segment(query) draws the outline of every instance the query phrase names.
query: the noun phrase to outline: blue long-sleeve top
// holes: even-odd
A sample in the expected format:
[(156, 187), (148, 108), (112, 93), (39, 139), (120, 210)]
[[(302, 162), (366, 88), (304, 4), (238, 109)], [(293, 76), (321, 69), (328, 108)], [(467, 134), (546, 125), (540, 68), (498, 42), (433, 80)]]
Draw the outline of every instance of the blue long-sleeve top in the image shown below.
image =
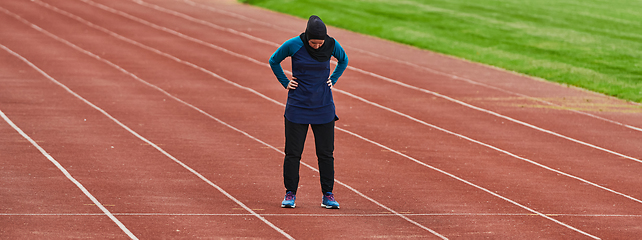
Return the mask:
[(331, 56), (336, 58), (338, 63), (330, 77), (330, 60), (324, 62), (320, 62), (312, 58), (308, 53), (301, 38), (298, 36), (288, 40), (277, 49), (272, 55), (269, 60), (270, 65), (274, 74), (283, 87), (287, 88), (289, 81), (280, 64), (286, 57), (291, 57), (292, 61), (292, 69), (293, 77), (297, 79), (298, 87), (293, 90), (289, 90), (285, 113), (285, 118), (292, 122), (302, 124), (322, 124), (330, 122), (337, 119), (331, 90), (327, 83), (330, 78), (332, 85), (336, 84), (339, 78), (347, 67), (348, 63), (348, 58), (345, 52), (339, 43), (335, 39), (335, 46)]

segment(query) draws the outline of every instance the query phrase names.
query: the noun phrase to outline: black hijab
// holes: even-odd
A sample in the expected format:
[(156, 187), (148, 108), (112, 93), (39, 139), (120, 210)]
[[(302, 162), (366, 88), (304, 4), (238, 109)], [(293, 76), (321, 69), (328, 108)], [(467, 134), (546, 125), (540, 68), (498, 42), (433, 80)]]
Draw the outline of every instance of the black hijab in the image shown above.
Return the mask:
[[(302, 40), (307, 51), (312, 58), (320, 62), (324, 62), (329, 61), (333, 53), (335, 44), (335, 40), (327, 35), (327, 29), (325, 25), (321, 19), (317, 15), (313, 15), (309, 18), (305, 32), (300, 35), (301, 40)], [(312, 48), (309, 44), (309, 39), (319, 39), (324, 40), (324, 44), (317, 49)]]

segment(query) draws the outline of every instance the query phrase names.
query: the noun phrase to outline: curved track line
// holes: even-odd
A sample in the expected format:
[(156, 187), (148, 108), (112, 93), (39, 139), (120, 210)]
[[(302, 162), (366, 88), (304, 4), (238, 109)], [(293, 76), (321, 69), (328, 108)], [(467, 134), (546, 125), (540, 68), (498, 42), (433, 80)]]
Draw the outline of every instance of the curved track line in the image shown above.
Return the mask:
[[(502, 149), (471, 138), (428, 123), (411, 116), (368, 100), (348, 92), (334, 88), (334, 90), (356, 99), (419, 123), (472, 142), (492, 149), (543, 168), (554, 172), (580, 181), (607, 191), (624, 197), (642, 204), (642, 201), (633, 197), (605, 187), (576, 176), (560, 171), (526, 158), (521, 157), (508, 151)], [(101, 9), (110, 9), (107, 11), (123, 16), (127, 15), (127, 18), (138, 21), (145, 24), (149, 24), (153, 25), (155, 29), (166, 31), (173, 33), (178, 36), (232, 55), (252, 62), (263, 66), (270, 67), (267, 63), (259, 61), (248, 56), (242, 55), (229, 50), (177, 32), (173, 30), (160, 26), (154, 24), (100, 4), (98, 4)], [(199, 66), (189, 62), (181, 60), (173, 56), (126, 38), (129, 41), (143, 46), (148, 49), (198, 69), (219, 78), (224, 81), (252, 92), (266, 99), (283, 106), (283, 104), (264, 95), (253, 89), (246, 87), (224, 78)], [(124, 37), (105, 29), (107, 31), (122, 38)], [(77, 16), (77, 20), (89, 22)], [(363, 73), (369, 75), (375, 73), (364, 71)], [(287, 73), (291, 75), (291, 71), (283, 70)], [(85, 2), (92, 2), (88, 0), (79, 0)], [(612, 152), (616, 155), (620, 153)], [(357, 69), (359, 72), (364, 70)], [(606, 152), (611, 150), (604, 149)], [(632, 158), (638, 161), (642, 161)], [(33, 1), (38, 2), (38, 0)]]
[[(569, 137), (559, 133), (536, 126), (507, 116), (479, 107), (473, 105), (442, 94), (408, 84), (371, 72), (354, 67), (348, 66), (347, 68), (365, 75), (371, 76), (400, 86), (426, 93), (436, 96), (472, 109), (486, 113), (515, 123), (546, 133), (586, 146), (612, 154), (627, 159), (642, 163), (642, 160), (601, 147), (579, 140)], [(89, 0), (79, 0), (81, 1), (109, 12), (119, 15), (148, 26), (180, 37), (212, 48), (250, 61), (262, 65), (269, 67), (269, 64), (259, 61), (248, 56), (243, 55), (204, 41), (186, 35), (174, 30), (169, 29), (120, 11)], [(132, 0), (135, 2), (144, 6), (149, 5), (148, 7), (158, 10), (159, 6), (148, 4), (143, 4), (144, 2), (140, 0)], [(187, 17), (186, 19), (184, 14), (176, 13), (176, 16), (183, 18), (189, 21), (194, 21), (195, 18)], [(218, 26), (213, 28), (220, 30), (226, 29)], [(236, 30), (224, 30), (236, 34)], [(165, 9), (163, 12), (169, 13), (173, 11)], [(198, 23), (204, 24), (205, 21), (195, 21)], [(278, 44), (270, 42), (271, 47)], [(270, 41), (262, 40), (262, 44)], [(252, 40), (258, 39), (253, 36)], [(208, 26), (214, 25), (212, 24), (205, 24)]]
[[(27, 140), (35, 147), (51, 162), (72, 182), (100, 209), (106, 215), (115, 223), (117, 224), (120, 229), (132, 239), (139, 239), (107, 209), (78, 181), (57, 161), (50, 155), (30, 137), (25, 133), (16, 125), (0, 110), (0, 116), (15, 130)], [(0, 48), (1, 48), (30, 66), (48, 78), (50, 78), (49, 76), (26, 59), (8, 48), (0, 43)]]
[[(65, 85), (61, 83), (33, 64), (23, 57), (11, 51), (11, 53), (22, 60), (40, 73), (48, 79), (88, 105), (100, 112), (114, 122), (133, 135), (154, 148), (181, 166), (186, 169), (211, 186), (215, 188), (244, 209), (250, 213), (284, 236), (289, 239), (294, 239), (288, 234), (251, 209), (220, 187), (212, 182), (208, 179), (161, 148), (149, 140), (145, 138), (125, 125), (105, 111), (84, 98), (70, 89)], [(31, 24), (32, 27), (42, 32), (51, 37), (56, 36), (50, 33), (49, 33), (35, 25)], [(2, 45), (0, 45), (3, 49), (10, 51), (10, 50)], [(97, 200), (95, 203), (104, 209)], [(5, 9), (0, 7), (0, 11), (8, 11)], [(121, 228), (125, 227), (124, 225), (120, 224)], [(118, 221), (114, 217), (113, 221)], [(45, 154), (44, 150), (40, 150)], [(52, 162), (56, 160), (50, 159)], [(93, 197), (89, 197), (94, 201)], [(87, 190), (83, 190), (84, 193)], [(75, 182), (75, 180), (71, 180)]]
[[(554, 219), (500, 195), (482, 187), (474, 184), (442, 170), (429, 165), (422, 162), (402, 153), (385, 146), (381, 144), (344, 129), (336, 127), (339, 130), (378, 146), (430, 168), (462, 182), (498, 197), (535, 214), (543, 217), (582, 234), (589, 236), (595, 239), (599, 239), (599, 238), (582, 231), (564, 223)], [(158, 87), (154, 87), (168, 96), (196, 110), (221, 123), (278, 152), (282, 154), (284, 153), (280, 150), (245, 132), (219, 120), (208, 113), (196, 107), (177, 98)], [(445, 238), (432, 230), (383, 205), (373, 199), (368, 197), (355, 189), (337, 180), (334, 180), (338, 183), (387, 210), (392, 212), (396, 215), (440, 237)], [(199, 70), (203, 71), (219, 79), (229, 83), (232, 82), (212, 72), (189, 62), (188, 66), (196, 67)], [(134, 44), (138, 46), (145, 46), (144, 49), (154, 49), (114, 33), (115, 36), (119, 36), (118, 38)], [(251, 92), (278, 104), (283, 107), (285, 105), (283, 104), (264, 95), (263, 95), (252, 89)], [(155, 49), (154, 50), (164, 56), (171, 56), (170, 58), (181, 62), (182, 63), (188, 63), (173, 56)], [(304, 162), (302, 164), (311, 169), (318, 172), (318, 170)], [(252, 88), (243, 87), (243, 89), (247, 90)], [(140, 81), (145, 81), (137, 77), (136, 77)], [(235, 82), (234, 86), (239, 86)]]
[[(461, 77), (454, 74), (444, 72), (416, 64), (406, 61), (385, 56), (350, 46), (344, 46), (344, 47), (375, 57), (397, 62), (408, 66), (424, 70), (432, 73), (467, 82), (471, 84), (477, 85), (522, 97), (548, 105), (562, 108), (562, 109), (591, 117), (642, 132), (642, 128), (622, 123), (589, 113), (577, 110), (565, 108), (561, 105), (546, 101), (542, 99), (515, 92), (486, 84), (465, 77)], [(202, 4), (196, 3), (190, 0), (181, 0), (187, 4), (199, 8), (229, 16), (239, 19), (268, 27), (286, 32), (297, 33), (297, 31), (289, 31), (279, 26), (261, 21), (238, 14), (219, 9)], [(477, 64), (507, 72), (518, 74), (507, 70), (479, 63), (467, 61), (470, 63)], [(448, 57), (453, 57), (439, 53), (435, 53)], [(144, 2), (140, 0), (131, 0), (137, 2)], [(242, 32), (238, 32), (244, 35), (250, 35)], [(456, 59), (466, 61), (468, 60), (457, 58)], [(261, 38), (261, 42), (266, 41)], [(217, 25), (216, 26), (220, 28), (224, 28)], [(535, 78), (531, 76), (526, 77)], [(253, 35), (252, 38), (256, 38)]]

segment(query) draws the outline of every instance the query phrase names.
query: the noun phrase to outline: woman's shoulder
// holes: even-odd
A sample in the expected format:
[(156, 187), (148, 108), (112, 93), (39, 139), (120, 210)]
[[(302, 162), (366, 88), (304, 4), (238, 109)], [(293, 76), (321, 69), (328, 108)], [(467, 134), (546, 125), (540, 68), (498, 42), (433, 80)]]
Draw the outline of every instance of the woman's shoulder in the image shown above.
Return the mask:
[(303, 42), (299, 37), (295, 37), (286, 41), (281, 45), (277, 51), (277, 52), (281, 52), (281, 54), (285, 54), (284, 57), (288, 56), (292, 56), (294, 54), (300, 49), (303, 47)]
[(303, 46), (303, 42), (299, 36), (296, 36), (286, 41), (283, 45), (290, 46), (296, 46), (301, 47)]

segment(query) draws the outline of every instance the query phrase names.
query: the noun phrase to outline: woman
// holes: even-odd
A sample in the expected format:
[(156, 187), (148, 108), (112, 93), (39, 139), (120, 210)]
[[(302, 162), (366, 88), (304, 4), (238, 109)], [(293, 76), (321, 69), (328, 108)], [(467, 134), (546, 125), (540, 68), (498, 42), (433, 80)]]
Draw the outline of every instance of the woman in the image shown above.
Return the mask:
[[(320, 179), (323, 196), (321, 206), (328, 208), (340, 208), (332, 193), (334, 182), (334, 124), (337, 119), (331, 89), (348, 65), (348, 59), (343, 49), (336, 40), (328, 36), (326, 26), (318, 16), (312, 15), (309, 19), (304, 33), (287, 41), (274, 52), (269, 61), (272, 69), (278, 80), (288, 91), (288, 97), (285, 109), (285, 155), (283, 169), (284, 184), (286, 189), (286, 194), (281, 206), (285, 208), (294, 208), (299, 179), (299, 166), (309, 125), (311, 126), (315, 139), (315, 145), (320, 174)], [(287, 57), (291, 57), (293, 78), (290, 80), (286, 77), (280, 63)], [(330, 59), (333, 55), (339, 63), (330, 77)]]

